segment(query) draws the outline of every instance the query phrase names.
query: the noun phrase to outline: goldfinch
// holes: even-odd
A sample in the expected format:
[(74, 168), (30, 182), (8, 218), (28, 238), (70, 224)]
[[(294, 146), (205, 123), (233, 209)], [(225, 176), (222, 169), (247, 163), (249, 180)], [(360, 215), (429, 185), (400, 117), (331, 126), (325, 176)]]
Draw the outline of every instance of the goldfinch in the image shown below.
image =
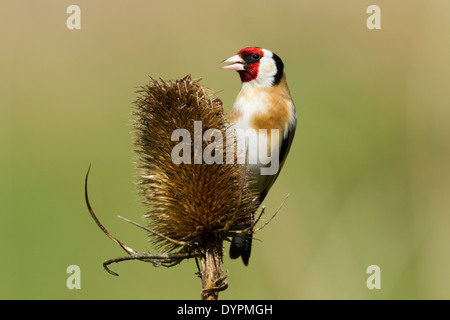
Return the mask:
[[(255, 130), (258, 140), (258, 151), (253, 148), (246, 147), (246, 159), (259, 159), (256, 163), (248, 161), (254, 180), (253, 186), (259, 197), (259, 204), (261, 204), (275, 181), (283, 165), (292, 143), (296, 129), (297, 119), (295, 107), (286, 81), (283, 61), (274, 53), (268, 50), (257, 47), (248, 47), (241, 50), (235, 55), (223, 61), (223, 63), (229, 63), (222, 68), (230, 70), (236, 70), (239, 74), (242, 84), (228, 119), (233, 128), (245, 130), (251, 129)], [(252, 242), (252, 232), (234, 237), (230, 247), (230, 256), (233, 260), (241, 256), (244, 264), (248, 266)], [(260, 149), (267, 145), (266, 153), (274, 156), (278, 154), (278, 158), (271, 158), (270, 167), (276, 164), (275, 170), (262, 171), (268, 169), (269, 165), (258, 157)]]

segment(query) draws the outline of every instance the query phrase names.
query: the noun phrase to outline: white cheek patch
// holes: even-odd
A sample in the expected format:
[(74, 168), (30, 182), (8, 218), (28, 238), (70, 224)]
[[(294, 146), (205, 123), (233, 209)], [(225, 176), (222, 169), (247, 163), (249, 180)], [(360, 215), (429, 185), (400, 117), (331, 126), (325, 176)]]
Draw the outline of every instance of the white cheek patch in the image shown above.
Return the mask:
[(258, 87), (264, 88), (269, 87), (273, 85), (274, 79), (276, 72), (276, 66), (273, 60), (271, 59), (262, 58), (260, 63), (260, 67), (257, 78), (255, 80), (258, 85)]
[(260, 63), (260, 69), (258, 74), (258, 78), (261, 74), (264, 78), (268, 78), (275, 75), (276, 71), (276, 67), (274, 61), (271, 59), (264, 57), (262, 57)]
[(277, 72), (275, 61), (274, 61), (272, 52), (267, 50), (263, 49), (264, 55), (261, 59), (257, 78), (249, 82), (248, 85), (249, 87), (253, 86), (254, 87), (266, 88), (273, 85), (274, 78)]

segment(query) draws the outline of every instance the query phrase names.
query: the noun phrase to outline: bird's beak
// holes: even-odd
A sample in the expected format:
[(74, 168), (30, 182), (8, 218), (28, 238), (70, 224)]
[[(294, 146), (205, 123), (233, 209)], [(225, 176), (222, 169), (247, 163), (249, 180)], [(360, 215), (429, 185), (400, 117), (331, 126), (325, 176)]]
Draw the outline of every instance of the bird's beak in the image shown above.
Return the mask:
[(239, 71), (245, 70), (245, 62), (240, 55), (235, 55), (221, 62), (224, 63), (228, 63), (230, 64), (222, 67), (222, 68), (230, 70), (234, 70)]

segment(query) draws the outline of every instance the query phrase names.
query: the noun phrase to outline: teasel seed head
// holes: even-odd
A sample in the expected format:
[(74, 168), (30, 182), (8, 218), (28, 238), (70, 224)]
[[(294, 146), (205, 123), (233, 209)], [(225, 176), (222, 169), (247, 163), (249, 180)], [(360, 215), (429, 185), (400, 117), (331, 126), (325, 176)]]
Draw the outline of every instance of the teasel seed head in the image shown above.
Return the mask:
[[(249, 187), (252, 181), (247, 166), (238, 163), (227, 164), (225, 160), (226, 148), (226, 131), (228, 126), (221, 101), (215, 97), (213, 92), (199, 83), (200, 79), (194, 80), (188, 75), (183, 79), (172, 81), (156, 80), (152, 78), (148, 84), (140, 88), (135, 105), (133, 126), (135, 130), (135, 143), (137, 155), (138, 182), (141, 197), (147, 212), (144, 216), (148, 221), (150, 229), (156, 231), (149, 234), (151, 241), (162, 249), (169, 251), (182, 248), (190, 250), (211, 238), (223, 240), (237, 232), (241, 232), (247, 228), (257, 207), (256, 196)], [(197, 156), (193, 141), (200, 138), (195, 136), (195, 120), (201, 123), (201, 152), (212, 143), (204, 134), (209, 129), (215, 129), (222, 133), (223, 143), (221, 148), (223, 163), (206, 164), (203, 158), (200, 164), (195, 164)], [(173, 149), (181, 140), (172, 141), (172, 134), (177, 129), (186, 129), (190, 136), (190, 147), (189, 163), (175, 164), (172, 158)]]

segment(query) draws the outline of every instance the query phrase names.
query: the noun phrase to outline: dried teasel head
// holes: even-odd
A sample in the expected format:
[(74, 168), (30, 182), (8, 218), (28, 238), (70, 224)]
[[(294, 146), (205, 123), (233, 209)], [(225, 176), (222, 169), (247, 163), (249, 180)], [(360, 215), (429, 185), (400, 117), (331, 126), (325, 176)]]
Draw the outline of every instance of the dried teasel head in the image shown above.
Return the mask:
[[(189, 76), (180, 80), (172, 81), (152, 80), (138, 91), (139, 96), (135, 104), (136, 108), (134, 113), (135, 143), (138, 157), (137, 164), (139, 175), (139, 187), (142, 200), (148, 211), (145, 216), (149, 223), (149, 229), (154, 230), (149, 235), (152, 242), (163, 249), (169, 251), (181, 248), (189, 250), (213, 237), (223, 240), (232, 235), (244, 231), (250, 225), (253, 214), (257, 208), (256, 197), (249, 187), (251, 180), (247, 167), (234, 161), (231, 165), (225, 162), (226, 146), (226, 134), (227, 126), (221, 101), (213, 96), (213, 92), (199, 83), (200, 80), (194, 80)], [(223, 163), (207, 164), (201, 154), (208, 153), (223, 159)], [(212, 143), (219, 142), (217, 132), (223, 136), (222, 144), (216, 143), (211, 153)], [(173, 160), (173, 152), (178, 156), (182, 156), (183, 162)], [(188, 147), (179, 152), (180, 143), (185, 143)], [(216, 129), (213, 139), (209, 134), (208, 129)], [(186, 136), (175, 135), (181, 128)]]

